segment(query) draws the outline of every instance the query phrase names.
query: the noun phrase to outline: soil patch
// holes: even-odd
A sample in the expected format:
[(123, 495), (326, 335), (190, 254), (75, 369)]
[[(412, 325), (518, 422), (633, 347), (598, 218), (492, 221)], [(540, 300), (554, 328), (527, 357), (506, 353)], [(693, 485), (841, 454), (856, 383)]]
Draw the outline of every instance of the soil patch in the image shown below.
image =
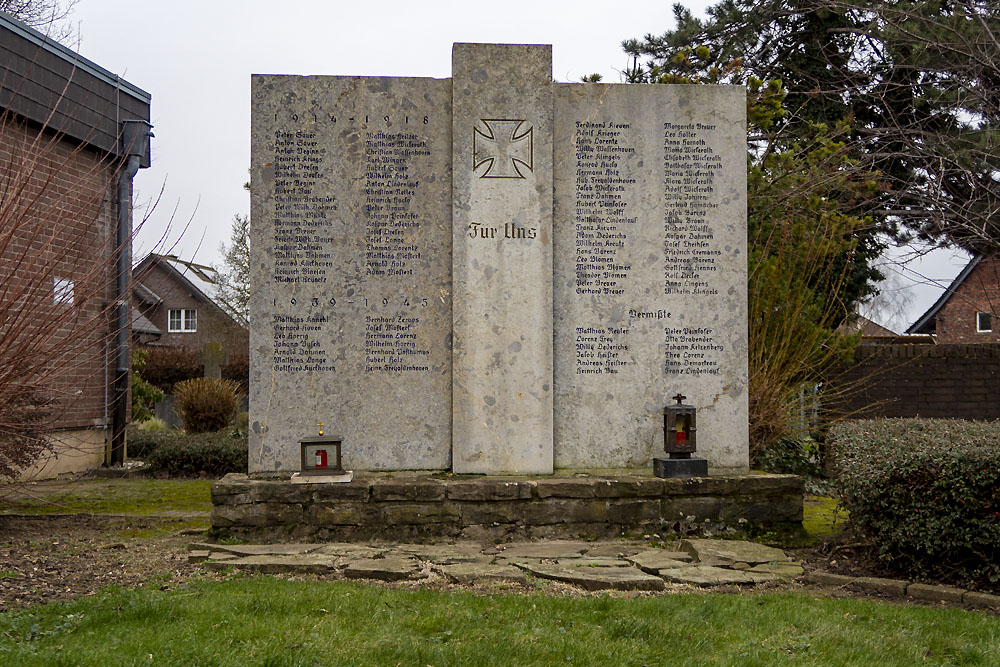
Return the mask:
[(0, 515), (0, 611), (91, 594), (112, 585), (127, 587), (154, 585), (166, 588), (189, 577), (198, 569), (186, 561), (186, 543), (199, 537), (182, 533), (184, 521), (172, 518), (104, 516), (74, 514), (59, 516), (22, 516)]

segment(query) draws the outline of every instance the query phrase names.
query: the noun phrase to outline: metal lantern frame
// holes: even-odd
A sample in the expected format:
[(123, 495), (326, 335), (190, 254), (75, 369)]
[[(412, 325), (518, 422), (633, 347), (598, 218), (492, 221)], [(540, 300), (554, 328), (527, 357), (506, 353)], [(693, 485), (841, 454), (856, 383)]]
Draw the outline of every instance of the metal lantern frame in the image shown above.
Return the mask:
[(665, 406), (663, 414), (664, 418), (664, 451), (672, 458), (689, 458), (691, 454), (695, 452), (697, 447), (697, 409), (693, 406), (682, 402), (687, 398), (679, 393), (673, 397), (677, 404)]

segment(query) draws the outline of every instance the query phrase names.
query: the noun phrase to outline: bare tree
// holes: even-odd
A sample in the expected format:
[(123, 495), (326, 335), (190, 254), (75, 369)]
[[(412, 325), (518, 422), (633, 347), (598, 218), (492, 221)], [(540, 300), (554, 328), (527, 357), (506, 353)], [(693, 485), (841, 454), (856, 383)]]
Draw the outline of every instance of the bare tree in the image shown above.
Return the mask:
[(29, 26), (41, 32), (53, 40), (62, 42), (71, 37), (74, 29), (66, 21), (79, 0), (0, 0), (0, 11), (8, 13)]

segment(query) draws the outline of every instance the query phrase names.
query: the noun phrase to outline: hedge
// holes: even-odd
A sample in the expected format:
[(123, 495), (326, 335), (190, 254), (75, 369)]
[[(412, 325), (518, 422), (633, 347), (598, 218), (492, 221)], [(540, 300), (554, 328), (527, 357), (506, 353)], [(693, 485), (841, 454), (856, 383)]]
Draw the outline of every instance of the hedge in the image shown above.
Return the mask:
[(891, 569), (943, 581), (989, 589), (1000, 587), (1000, 422), (979, 422), (956, 420), (902, 419), (848, 421), (831, 427), (827, 443), (835, 464), (836, 484), (853, 530), (874, 542), (879, 559)]
[(246, 436), (231, 430), (210, 433), (188, 434), (178, 431), (147, 431), (131, 428), (128, 433), (128, 456), (152, 465), (154, 473), (174, 477), (197, 477), (202, 476), (221, 477), (230, 472), (247, 473), (248, 452)]

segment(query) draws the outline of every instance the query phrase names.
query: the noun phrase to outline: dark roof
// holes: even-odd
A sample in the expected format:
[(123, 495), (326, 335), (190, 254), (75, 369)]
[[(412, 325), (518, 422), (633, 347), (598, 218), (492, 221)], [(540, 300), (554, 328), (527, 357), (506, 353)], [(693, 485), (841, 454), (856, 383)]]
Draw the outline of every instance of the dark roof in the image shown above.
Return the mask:
[(162, 302), (162, 298), (160, 297), (147, 287), (140, 283), (135, 283), (133, 287), (133, 292), (138, 299), (144, 304), (147, 305), (154, 306)]
[(162, 335), (162, 331), (136, 309), (132, 307), (132, 328), (134, 332), (156, 335)]
[(935, 332), (935, 319), (938, 312), (967, 278), (982, 259), (982, 255), (977, 254), (968, 263), (934, 304), (912, 325), (906, 330), (906, 334), (928, 334)]
[[(188, 290), (193, 297), (203, 302), (212, 304), (219, 308), (236, 323), (241, 326), (246, 327), (248, 323), (240, 317), (235, 317), (232, 311), (218, 295), (218, 274), (215, 269), (211, 267), (180, 259), (174, 255), (162, 255), (155, 253), (149, 253), (140, 263), (133, 268), (133, 273), (141, 281), (142, 274), (154, 265), (158, 266)], [(154, 294), (140, 284), (149, 294)]]
[[(121, 136), (123, 121), (134, 120), (149, 122), (150, 94), (22, 23), (8, 14), (0, 12), (0, 109), (6, 109), (31, 122), (113, 155), (122, 155)], [(142, 167), (148, 166), (148, 150), (145, 150)]]

